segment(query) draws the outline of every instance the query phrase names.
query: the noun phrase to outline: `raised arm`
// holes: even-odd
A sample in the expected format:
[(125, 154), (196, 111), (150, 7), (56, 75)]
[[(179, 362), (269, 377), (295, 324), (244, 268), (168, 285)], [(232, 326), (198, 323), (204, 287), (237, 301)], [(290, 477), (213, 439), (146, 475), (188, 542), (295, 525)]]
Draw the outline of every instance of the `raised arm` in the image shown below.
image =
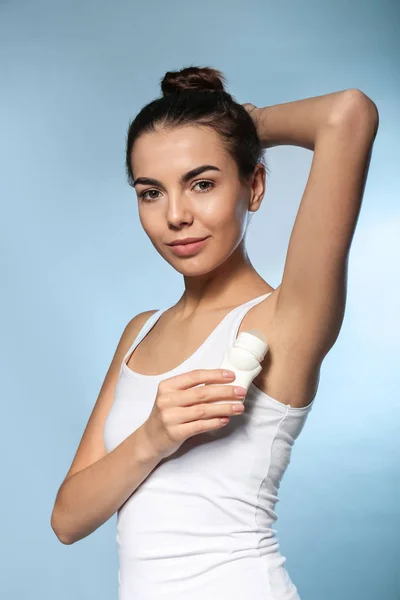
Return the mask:
[(344, 91), (269, 107), (248, 109), (255, 122), (259, 136), (265, 148), (285, 144), (300, 146), (314, 151), (310, 173), (291, 235), (276, 307), (276, 314), (280, 322), (296, 323), (296, 333), (304, 348), (311, 348), (322, 359), (336, 341), (343, 321), (346, 299), (348, 255), (360, 210), (368, 171), (372, 147), (378, 127), (379, 120), (377, 108), (370, 98), (356, 88)]

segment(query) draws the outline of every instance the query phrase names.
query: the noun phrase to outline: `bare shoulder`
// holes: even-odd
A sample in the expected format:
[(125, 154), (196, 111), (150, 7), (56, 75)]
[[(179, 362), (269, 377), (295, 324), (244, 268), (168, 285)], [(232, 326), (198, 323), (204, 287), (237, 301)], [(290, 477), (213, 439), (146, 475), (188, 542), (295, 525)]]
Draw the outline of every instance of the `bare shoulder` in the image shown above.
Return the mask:
[(107, 371), (99, 393), (90, 415), (70, 468), (64, 480), (65, 481), (74, 474), (86, 468), (106, 455), (106, 451), (103, 436), (103, 432), (106, 419), (113, 402), (115, 389), (119, 374), (123, 358), (128, 351), (135, 338), (149, 317), (158, 310), (149, 310), (138, 314), (128, 322), (123, 331), (115, 349), (111, 362)]
[(128, 350), (134, 339), (142, 328), (146, 321), (154, 314), (159, 310), (157, 309), (153, 309), (140, 313), (131, 319), (126, 326), (122, 335), (120, 342), (124, 341), (124, 344), (127, 344), (126, 351), (124, 352), (124, 356)]

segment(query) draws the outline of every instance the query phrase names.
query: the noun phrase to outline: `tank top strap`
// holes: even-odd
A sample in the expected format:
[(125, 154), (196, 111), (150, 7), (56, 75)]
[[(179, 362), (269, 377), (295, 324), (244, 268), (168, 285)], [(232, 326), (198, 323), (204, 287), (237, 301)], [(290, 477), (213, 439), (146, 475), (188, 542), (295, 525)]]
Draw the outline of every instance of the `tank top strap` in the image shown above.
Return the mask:
[(258, 297), (251, 300), (246, 303), (239, 306), (233, 311), (232, 315), (232, 319), (230, 323), (230, 328), (229, 345), (232, 345), (236, 339), (239, 328), (245, 316), (249, 311), (252, 308), (260, 303), (272, 294), (272, 292), (268, 293)]
[[(268, 293), (252, 299), (232, 309), (213, 330), (207, 339), (202, 345), (205, 347), (207, 342), (211, 341), (217, 333), (224, 336), (223, 331), (227, 332), (227, 335), (231, 341), (232, 345), (235, 339), (241, 322), (247, 312), (254, 306), (258, 304), (268, 297), (272, 292)], [(156, 311), (146, 320), (141, 329), (129, 348), (124, 357), (123, 362), (126, 362), (128, 357), (132, 354), (136, 347), (155, 324), (164, 312), (171, 307), (166, 307)]]
[(160, 317), (161, 315), (168, 308), (164, 308), (158, 310), (151, 315), (145, 322), (126, 353), (123, 360), (125, 362), (128, 357), (153, 326)]

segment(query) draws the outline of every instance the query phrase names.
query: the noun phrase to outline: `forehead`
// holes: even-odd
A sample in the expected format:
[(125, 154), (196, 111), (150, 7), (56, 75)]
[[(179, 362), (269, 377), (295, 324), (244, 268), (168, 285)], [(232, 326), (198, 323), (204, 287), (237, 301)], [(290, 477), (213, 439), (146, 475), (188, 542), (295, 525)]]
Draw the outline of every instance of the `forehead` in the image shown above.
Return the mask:
[(214, 164), (224, 171), (231, 168), (232, 159), (223, 147), (219, 136), (214, 130), (203, 126), (186, 126), (160, 130), (141, 135), (135, 143), (132, 151), (131, 158), (132, 169), (135, 177), (142, 176), (153, 176), (157, 173), (181, 174), (183, 172), (202, 164)]

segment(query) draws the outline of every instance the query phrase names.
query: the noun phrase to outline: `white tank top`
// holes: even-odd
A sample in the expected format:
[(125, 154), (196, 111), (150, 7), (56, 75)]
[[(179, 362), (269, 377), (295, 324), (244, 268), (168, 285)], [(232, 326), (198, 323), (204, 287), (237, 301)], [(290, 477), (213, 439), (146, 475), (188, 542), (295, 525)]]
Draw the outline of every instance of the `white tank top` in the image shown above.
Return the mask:
[[(195, 435), (186, 440), (176, 452), (160, 462), (120, 508), (117, 517), (118, 574), (119, 600), (245, 600), (299, 600), (299, 595), (284, 566), (286, 559), (280, 552), (276, 531), (272, 526), (278, 517), (274, 511), (281, 480), (290, 461), (291, 449), (302, 429), (314, 402), (305, 407), (298, 408), (283, 404), (251, 384), (245, 399), (245, 411), (220, 429)], [(198, 349), (178, 367), (159, 375), (145, 375), (132, 371), (126, 364), (128, 357), (154, 325), (167, 308), (159, 310), (150, 316), (124, 357), (116, 387), (114, 401), (105, 423), (104, 442), (108, 453), (147, 420), (154, 403), (159, 381), (196, 368), (215, 369), (220, 364), (225, 350), (236, 338), (241, 321), (250, 309), (271, 294), (265, 294), (240, 305), (227, 314)]]

